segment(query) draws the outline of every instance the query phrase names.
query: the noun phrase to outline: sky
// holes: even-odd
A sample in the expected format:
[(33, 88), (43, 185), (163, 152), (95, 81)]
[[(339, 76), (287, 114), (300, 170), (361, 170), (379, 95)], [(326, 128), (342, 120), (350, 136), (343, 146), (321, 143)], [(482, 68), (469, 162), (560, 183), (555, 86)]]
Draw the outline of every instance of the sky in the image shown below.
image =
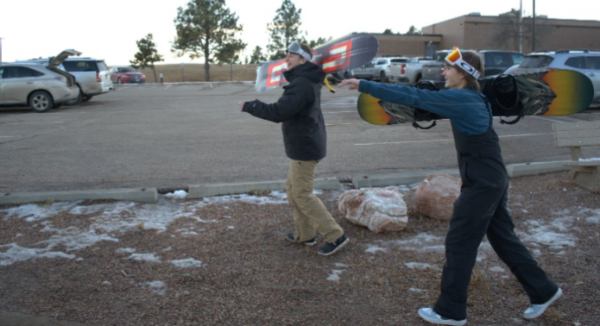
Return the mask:
[[(187, 7), (188, 0), (151, 1), (131, 0), (105, 0), (101, 1), (79, 0), (63, 0), (58, 3), (46, 0), (13, 1), (2, 0), (0, 30), (2, 61), (9, 62), (56, 55), (66, 48), (81, 51), (82, 55), (105, 60), (109, 66), (128, 64), (138, 50), (136, 42), (151, 33), (157, 46), (157, 50), (165, 59), (164, 63), (204, 63), (204, 58), (192, 60), (185, 57), (178, 58), (170, 51), (175, 35), (175, 20), (178, 7)], [(478, 12), (485, 16), (493, 16), (519, 8), (522, 1), (525, 16), (531, 16), (533, 9), (533, 0), (483, 1), (479, 0), (460, 0), (452, 2), (438, 0), (422, 1), (375, 0), (352, 6), (346, 1), (294, 0), (295, 7), (301, 10), (302, 31), (306, 32), (306, 39), (311, 40), (321, 37), (334, 39), (355, 32), (380, 33), (387, 29), (405, 34), (413, 24), (417, 29), (474, 12)], [(249, 55), (257, 45), (264, 49), (269, 42), (266, 26), (274, 17), (283, 0), (226, 0), (227, 7), (239, 17), (238, 21), (245, 28), (240, 37), (248, 46), (242, 57)], [(536, 0), (536, 15), (546, 15), (550, 18), (586, 20), (598, 20), (600, 2), (587, 0), (570, 0), (566, 6), (564, 1), (552, 0)]]

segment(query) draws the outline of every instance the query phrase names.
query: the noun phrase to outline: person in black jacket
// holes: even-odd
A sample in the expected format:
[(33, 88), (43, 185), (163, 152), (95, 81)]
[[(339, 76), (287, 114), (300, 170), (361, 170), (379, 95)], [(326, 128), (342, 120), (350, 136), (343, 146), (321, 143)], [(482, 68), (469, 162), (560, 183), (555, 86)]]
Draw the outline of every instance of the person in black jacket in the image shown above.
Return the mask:
[(287, 49), (286, 61), (288, 70), (283, 73), (289, 84), (284, 87), (284, 93), (276, 103), (267, 104), (257, 100), (250, 102), (241, 101), (239, 105), (242, 112), (246, 112), (256, 117), (282, 124), (282, 129), (286, 154), (290, 159), (290, 163), (286, 185), (287, 198), (293, 210), (295, 228), (294, 232), (286, 235), (287, 240), (310, 246), (315, 245), (317, 232), (324, 238), (325, 245), (316, 252), (325, 256), (333, 254), (349, 242), (349, 238), (345, 235), (343, 229), (337, 224), (320, 199), (313, 194), (313, 185), (316, 166), (326, 155), (326, 129), (320, 105), (322, 82), (326, 74), (316, 65), (309, 61), (312, 57), (312, 51), (307, 45), (294, 42)]

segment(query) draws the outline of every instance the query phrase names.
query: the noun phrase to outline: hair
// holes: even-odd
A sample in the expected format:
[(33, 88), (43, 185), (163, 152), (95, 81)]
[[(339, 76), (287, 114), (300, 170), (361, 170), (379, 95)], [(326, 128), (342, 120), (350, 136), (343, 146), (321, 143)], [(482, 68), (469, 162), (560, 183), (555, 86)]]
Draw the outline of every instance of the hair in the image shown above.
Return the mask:
[[(481, 57), (475, 52), (465, 52), (461, 51), (461, 55), (463, 59), (472, 66), (480, 73), (480, 77), (484, 77), (483, 65), (482, 67)], [(455, 68), (464, 76), (467, 83), (467, 88), (476, 89), (474, 90), (480, 91), (480, 85), (476, 78), (471, 75), (462, 69), (458, 67), (449, 65), (446, 61), (445, 64), (445, 69), (451, 68)]]
[[(484, 74), (481, 57), (475, 52), (466, 52), (461, 51), (462, 58), (469, 64), (475, 68), (480, 74), (480, 78), (484, 76)], [(461, 69), (459, 70), (465, 77), (467, 84), (467, 88), (476, 89), (474, 90), (480, 91), (480, 85), (476, 78), (475, 78)]]
[[(307, 44), (303, 43), (299, 43), (302, 49), (303, 50), (308, 53), (311, 57), (312, 60), (313, 51)], [(311, 60), (306, 60), (309, 61)]]

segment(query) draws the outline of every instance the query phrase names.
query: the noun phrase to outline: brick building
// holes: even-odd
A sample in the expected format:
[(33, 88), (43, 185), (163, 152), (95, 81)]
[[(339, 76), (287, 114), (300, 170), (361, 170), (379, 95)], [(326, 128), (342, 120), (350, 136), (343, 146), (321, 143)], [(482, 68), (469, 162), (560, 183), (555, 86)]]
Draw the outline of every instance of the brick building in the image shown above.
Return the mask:
[[(372, 34), (380, 41), (380, 47), (378, 55), (431, 56), (437, 49), (447, 49), (457, 46), (462, 49), (489, 50), (493, 49), (519, 51), (519, 36), (518, 11), (514, 11), (497, 16), (482, 16), (478, 14), (469, 14), (421, 28), (423, 35), (398, 35)], [(556, 19), (550, 19), (539, 15), (536, 19), (535, 37), (536, 41), (535, 51), (540, 51), (564, 49), (600, 49), (600, 21), (591, 21)], [(522, 27), (523, 38), (521, 47), (523, 53), (532, 53), (532, 17), (524, 17)]]

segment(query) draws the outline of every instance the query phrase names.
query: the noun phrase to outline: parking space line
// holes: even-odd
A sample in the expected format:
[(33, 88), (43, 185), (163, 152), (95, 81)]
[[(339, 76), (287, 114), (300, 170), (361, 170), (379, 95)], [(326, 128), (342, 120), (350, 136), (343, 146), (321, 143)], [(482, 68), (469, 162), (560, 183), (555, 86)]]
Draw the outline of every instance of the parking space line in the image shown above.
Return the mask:
[[(353, 145), (359, 146), (376, 145), (387, 145), (396, 144), (394, 145), (403, 144), (419, 143), (440, 142), (450, 142), (454, 141), (450, 138), (446, 139), (442, 139), (420, 140), (409, 141), (393, 142), (370, 143), (357, 143)], [(523, 134), (507, 135), (499, 136), (499, 138), (509, 138), (522, 137), (543, 136), (547, 136), (553, 133), (540, 133), (538, 134)]]

